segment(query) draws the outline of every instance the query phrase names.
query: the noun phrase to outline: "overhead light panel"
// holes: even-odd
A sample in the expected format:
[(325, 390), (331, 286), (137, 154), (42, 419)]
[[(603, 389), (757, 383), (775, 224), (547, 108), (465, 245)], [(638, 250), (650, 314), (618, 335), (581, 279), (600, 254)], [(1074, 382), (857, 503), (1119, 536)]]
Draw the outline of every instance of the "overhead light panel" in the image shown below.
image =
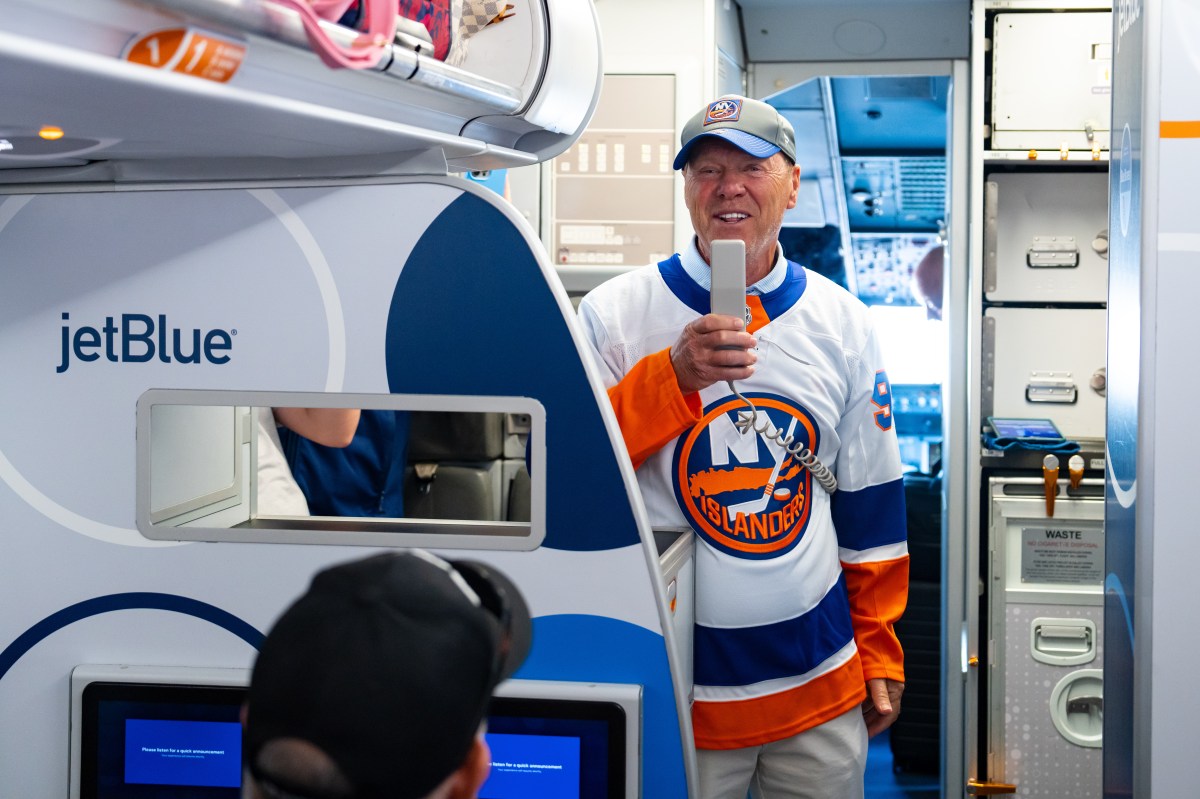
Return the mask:
[(2, 152), (14, 149), (13, 144), (9, 140), (4, 138), (0, 138), (0, 152)]

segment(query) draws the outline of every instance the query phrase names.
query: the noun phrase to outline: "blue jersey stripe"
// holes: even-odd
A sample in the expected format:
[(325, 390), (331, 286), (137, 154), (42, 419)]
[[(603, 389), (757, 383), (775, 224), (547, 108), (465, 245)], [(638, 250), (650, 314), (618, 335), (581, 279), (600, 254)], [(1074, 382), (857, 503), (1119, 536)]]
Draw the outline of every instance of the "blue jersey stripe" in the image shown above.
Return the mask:
[(682, 302), (698, 314), (703, 315), (708, 313), (711, 307), (710, 294), (693, 281), (683, 268), (678, 254), (674, 254), (672, 257), (660, 262), (657, 266), (664, 281), (673, 294)]
[(797, 676), (809, 672), (847, 645), (853, 637), (844, 575), (838, 581), (813, 609), (798, 617), (771, 624), (747, 628), (717, 628), (695, 625), (695, 643), (694, 682), (699, 686), (745, 686), (769, 680)]
[(831, 508), (832, 518), (840, 547), (857, 550), (862, 550), (907, 541), (907, 536), (903, 479), (899, 479), (855, 491), (838, 490), (832, 497)]
[(805, 290), (807, 282), (806, 271), (803, 267), (796, 263), (788, 261), (788, 273), (783, 283), (777, 288), (763, 295), (761, 299), (764, 310), (769, 319), (774, 319), (793, 307)]
[[(700, 287), (684, 270), (679, 255), (675, 255), (659, 263), (658, 267), (663, 280), (674, 295), (682, 302), (697, 313), (703, 315), (709, 313), (711, 307), (710, 292)], [(781, 285), (775, 289), (761, 296), (762, 304), (768, 319), (773, 319), (790, 309), (804, 292), (807, 281), (805, 269), (797, 263), (787, 261), (788, 273)]]

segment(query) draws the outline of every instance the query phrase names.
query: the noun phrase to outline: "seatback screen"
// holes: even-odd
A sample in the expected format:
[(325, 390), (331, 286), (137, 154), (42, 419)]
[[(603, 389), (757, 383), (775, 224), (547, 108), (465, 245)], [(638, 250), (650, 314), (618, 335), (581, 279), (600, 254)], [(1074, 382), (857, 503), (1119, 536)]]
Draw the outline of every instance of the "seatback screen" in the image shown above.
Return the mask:
[(491, 751), (491, 771), (479, 794), (480, 799), (612, 799), (624, 796), (625, 760), (625, 713), (619, 705), (609, 702), (495, 697), (488, 718), (487, 742)]
[(245, 688), (109, 683), (90, 683), (83, 693), (80, 784), (80, 799), (239, 799), (242, 771), (242, 732), (238, 713), (245, 694)]

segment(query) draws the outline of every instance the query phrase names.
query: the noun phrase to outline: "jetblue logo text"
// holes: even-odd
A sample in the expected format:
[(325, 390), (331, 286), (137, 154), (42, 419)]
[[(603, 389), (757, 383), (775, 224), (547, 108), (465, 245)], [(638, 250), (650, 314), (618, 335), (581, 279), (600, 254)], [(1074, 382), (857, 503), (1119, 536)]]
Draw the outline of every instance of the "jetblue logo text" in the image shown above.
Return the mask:
[(102, 358), (113, 363), (144, 363), (157, 360), (162, 363), (197, 364), (204, 362), (217, 365), (228, 363), (236, 330), (213, 329), (206, 331), (196, 328), (188, 330), (170, 326), (165, 315), (152, 316), (132, 313), (106, 317), (101, 327), (81, 326), (72, 330), (69, 313), (62, 313), (61, 356), (56, 372), (63, 373), (71, 367), (72, 359), (84, 362), (94, 362)]

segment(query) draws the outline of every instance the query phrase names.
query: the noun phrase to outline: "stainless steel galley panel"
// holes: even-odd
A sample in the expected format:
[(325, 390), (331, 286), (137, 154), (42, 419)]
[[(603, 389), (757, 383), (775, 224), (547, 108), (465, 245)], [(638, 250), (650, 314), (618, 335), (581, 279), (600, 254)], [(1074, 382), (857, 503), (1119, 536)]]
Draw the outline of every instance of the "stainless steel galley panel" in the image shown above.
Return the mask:
[(1085, 172), (1042, 172), (992, 173), (985, 184), (984, 297), (989, 302), (1105, 303), (1107, 299), (1108, 200), (1108, 180), (1106, 171), (1096, 170)]
[(981, 404), (984, 416), (1001, 416), (1052, 419), (1067, 439), (1089, 438), (1103, 439), (1105, 428), (1106, 311), (1101, 308), (1055, 308), (989, 307), (984, 312)]
[(1102, 795), (1103, 642), (1104, 510), (1102, 479), (1087, 479), (1076, 489), (1069, 488), (1067, 480), (1059, 480), (1053, 508), (1048, 507), (1042, 478), (1012, 477), (989, 480), (990, 557), (988, 619), (991, 660), (988, 671), (989, 722), (988, 729), (989, 774), (1017, 787), (1017, 796), (1067, 796), (1096, 799)]

